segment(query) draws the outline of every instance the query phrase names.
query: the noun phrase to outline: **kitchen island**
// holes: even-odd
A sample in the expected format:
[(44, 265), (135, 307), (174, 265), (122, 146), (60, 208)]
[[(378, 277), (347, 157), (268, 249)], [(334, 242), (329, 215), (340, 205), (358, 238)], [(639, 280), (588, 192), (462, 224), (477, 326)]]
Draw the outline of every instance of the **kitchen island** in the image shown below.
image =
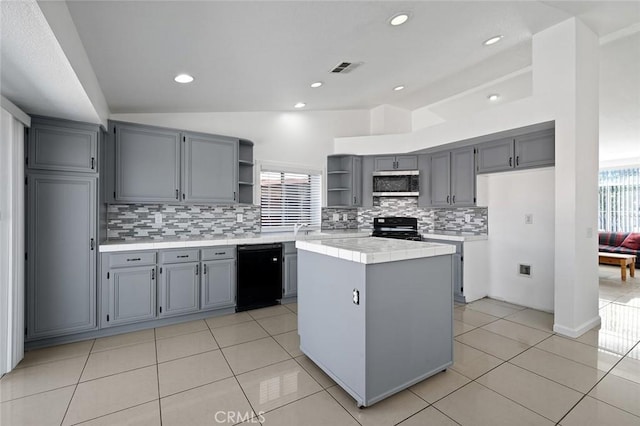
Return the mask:
[(447, 368), (453, 361), (453, 329), (452, 254), (456, 251), (452, 245), (380, 238), (352, 238), (295, 242), (298, 249), (298, 328), (301, 350), (355, 399), (358, 406), (369, 406)]

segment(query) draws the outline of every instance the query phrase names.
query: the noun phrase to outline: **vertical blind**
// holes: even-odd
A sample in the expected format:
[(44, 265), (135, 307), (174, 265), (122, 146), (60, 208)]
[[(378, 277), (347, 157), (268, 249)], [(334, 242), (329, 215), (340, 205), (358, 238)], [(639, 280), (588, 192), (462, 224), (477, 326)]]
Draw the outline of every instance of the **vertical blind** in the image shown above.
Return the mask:
[(264, 231), (291, 230), (294, 224), (307, 224), (308, 228), (319, 229), (321, 224), (321, 174), (311, 174), (291, 173), (279, 171), (261, 171), (260, 176), (261, 198), (261, 225)]
[(599, 229), (611, 232), (640, 232), (640, 167), (630, 168), (599, 171)]

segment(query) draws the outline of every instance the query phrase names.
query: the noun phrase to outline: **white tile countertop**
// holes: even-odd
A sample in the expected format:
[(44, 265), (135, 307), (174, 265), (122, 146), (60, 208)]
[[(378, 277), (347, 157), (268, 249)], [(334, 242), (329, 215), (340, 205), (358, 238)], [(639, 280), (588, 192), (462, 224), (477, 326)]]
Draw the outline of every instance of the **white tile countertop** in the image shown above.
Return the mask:
[(423, 233), (422, 236), (425, 239), (433, 239), (449, 241), (459, 241), (463, 242), (468, 241), (473, 241), (488, 240), (488, 234), (480, 234), (468, 233), (452, 231), (437, 231), (433, 233)]
[(139, 250), (150, 250), (178, 248), (204, 247), (249, 244), (259, 244), (319, 239), (348, 238), (366, 237), (370, 236), (370, 231), (346, 230), (327, 230), (325, 231), (311, 231), (307, 233), (303, 230), (294, 236), (293, 232), (262, 233), (257, 235), (247, 236), (213, 238), (173, 239), (120, 241), (108, 241), (104, 242), (99, 245), (99, 252), (115, 252)]
[(367, 237), (369, 238), (328, 239), (296, 241), (296, 248), (342, 259), (365, 264), (381, 263), (451, 254), (455, 253), (455, 246), (446, 244), (411, 241), (396, 239)]

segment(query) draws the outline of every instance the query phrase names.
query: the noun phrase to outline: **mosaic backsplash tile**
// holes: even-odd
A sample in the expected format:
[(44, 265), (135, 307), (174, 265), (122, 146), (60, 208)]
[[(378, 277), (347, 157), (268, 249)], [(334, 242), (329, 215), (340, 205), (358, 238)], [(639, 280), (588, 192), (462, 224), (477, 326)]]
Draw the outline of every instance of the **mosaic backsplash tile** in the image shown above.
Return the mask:
[[(351, 229), (372, 230), (374, 217), (394, 216), (417, 217), (419, 232), (424, 233), (439, 231), (453, 231), (483, 234), (488, 233), (488, 209), (484, 207), (452, 208), (428, 208), (418, 207), (418, 199), (414, 197), (374, 197), (373, 207), (345, 209), (337, 208), (322, 208), (322, 229)], [(348, 221), (333, 222), (333, 213), (339, 213), (341, 219), (344, 212), (348, 214)], [(470, 222), (465, 223), (465, 214), (470, 214)], [(355, 214), (356, 222), (354, 225), (352, 218)]]
[[(358, 215), (358, 209), (354, 208), (332, 208), (322, 208), (322, 220), (321, 229), (324, 230), (358, 229), (358, 223), (357, 219)], [(334, 214), (338, 214), (339, 219), (338, 221), (334, 221)], [(347, 221), (343, 220), (345, 213), (347, 216)]]
[[(148, 239), (183, 238), (201, 238), (230, 237), (245, 234), (255, 235), (260, 233), (260, 206), (248, 205), (138, 205), (134, 204), (120, 205), (113, 204), (108, 206), (107, 215), (107, 239), (111, 241), (130, 241)], [(162, 223), (155, 224), (155, 214), (159, 212), (162, 216)], [(237, 222), (237, 214), (243, 214), (243, 222)]]

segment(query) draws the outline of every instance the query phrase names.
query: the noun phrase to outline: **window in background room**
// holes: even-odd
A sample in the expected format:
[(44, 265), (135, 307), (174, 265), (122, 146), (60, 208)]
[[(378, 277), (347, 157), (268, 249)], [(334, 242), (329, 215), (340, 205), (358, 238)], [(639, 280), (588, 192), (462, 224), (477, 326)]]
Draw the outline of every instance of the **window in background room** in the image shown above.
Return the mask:
[(307, 224), (306, 229), (320, 229), (321, 221), (321, 173), (293, 173), (281, 171), (263, 171), (260, 174), (261, 202), (261, 225), (263, 231), (287, 231), (292, 230), (294, 224)]
[(640, 232), (640, 167), (606, 170), (599, 171), (599, 229), (610, 232)]

